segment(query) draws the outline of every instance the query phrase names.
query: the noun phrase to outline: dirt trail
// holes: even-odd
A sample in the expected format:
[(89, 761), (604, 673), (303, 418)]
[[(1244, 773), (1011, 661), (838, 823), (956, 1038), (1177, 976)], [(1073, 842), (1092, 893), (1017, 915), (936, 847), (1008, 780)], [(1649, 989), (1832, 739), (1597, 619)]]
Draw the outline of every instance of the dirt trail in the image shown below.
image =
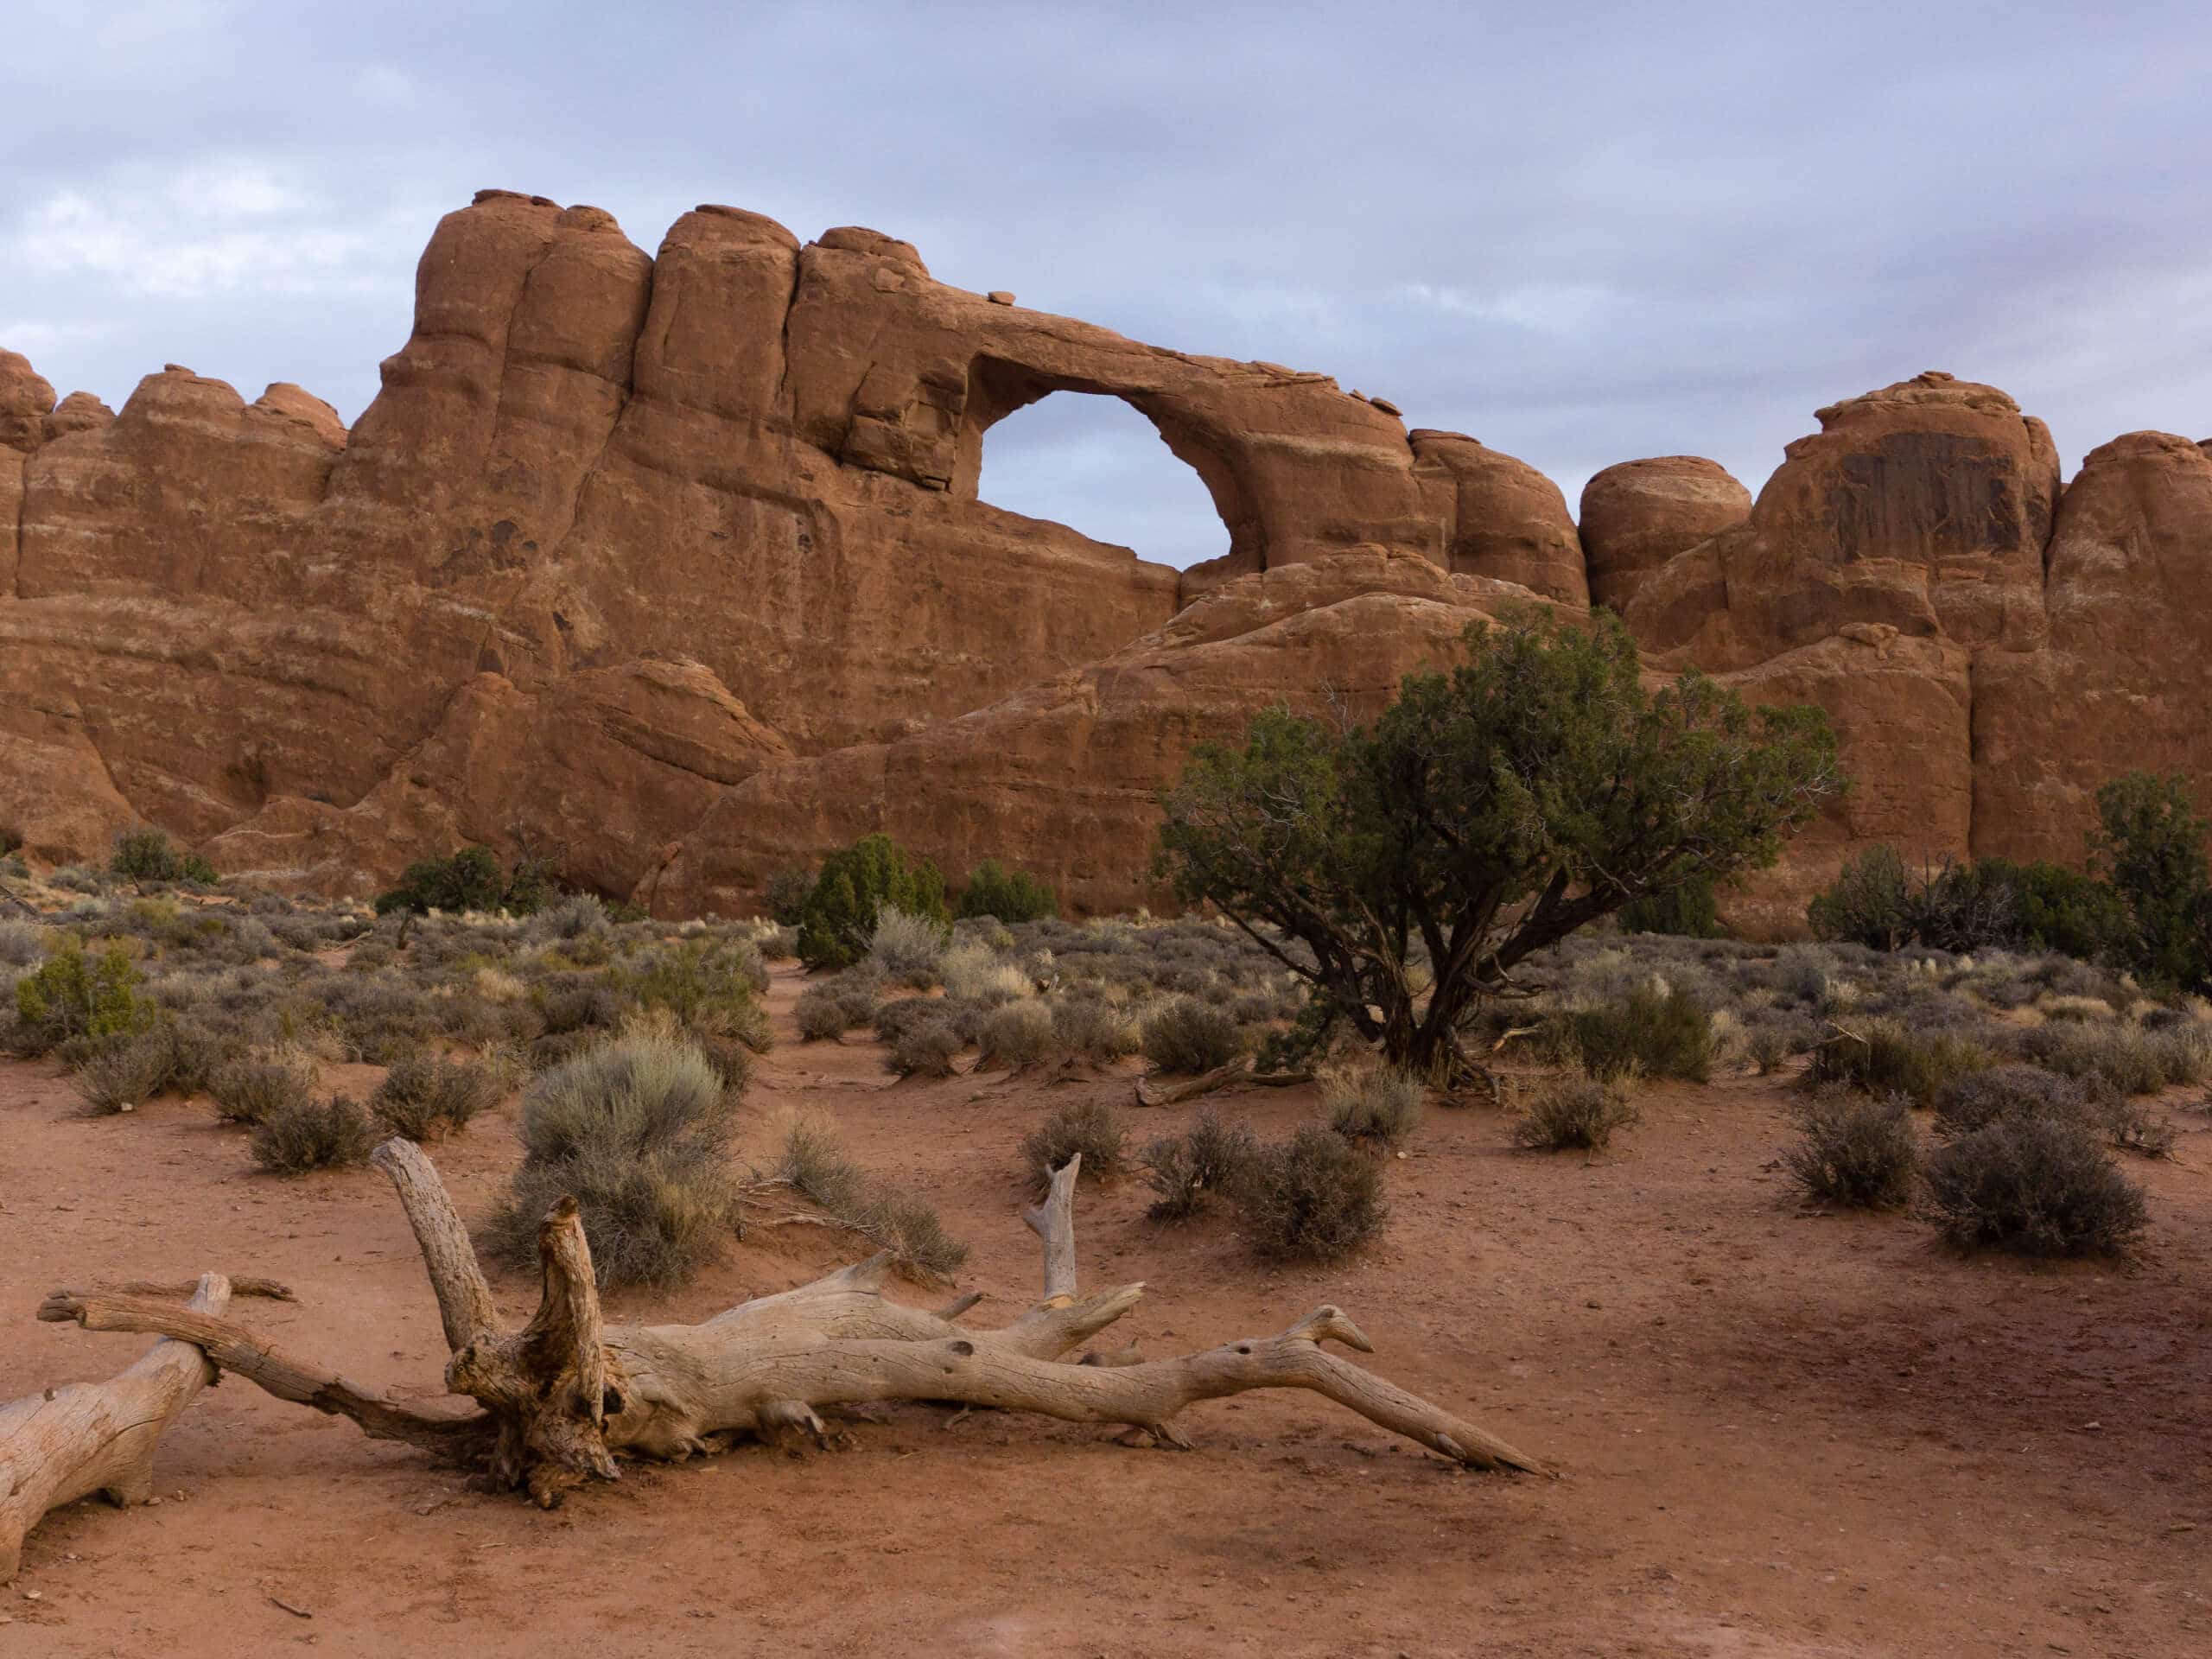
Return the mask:
[[(79, 1505), (33, 1532), (22, 1578), (1, 1594), (0, 1656), (265, 1653), (537, 1655), (580, 1643), (630, 1655), (2195, 1655), (2212, 1648), (2212, 1139), (2194, 1113), (2177, 1163), (2128, 1166), (2152, 1187), (2155, 1227), (2143, 1266), (2041, 1270), (1948, 1256), (1906, 1220), (1800, 1217), (1770, 1161), (1786, 1137), (1785, 1095), (1769, 1084), (1649, 1090), (1643, 1120), (1605, 1160), (1515, 1154), (1495, 1114), (1433, 1112), (1396, 1173), (1388, 1238), (1366, 1261), (1327, 1273), (1255, 1268), (1224, 1219), (1170, 1231), (1147, 1222), (1141, 1191), (1084, 1192), (1077, 1218), (1086, 1282), (1144, 1279), (1151, 1293), (1125, 1325), (1154, 1354), (1277, 1329), (1321, 1300), (1341, 1301), (1376, 1341), (1380, 1370), (1566, 1466), (1559, 1482), (1465, 1475), (1307, 1395), (1255, 1395), (1192, 1411), (1193, 1453), (1126, 1450), (1100, 1431), (1026, 1419), (900, 1408), (843, 1452), (798, 1460), (758, 1448), (675, 1468), (639, 1467), (551, 1515), (465, 1489), (417, 1456), (232, 1382), (203, 1396), (162, 1446), (160, 1506), (125, 1513)], [(296, 1305), (242, 1304), (240, 1316), (365, 1381), (432, 1394), (443, 1360), (435, 1309), (404, 1221), (381, 1177), (365, 1170), (281, 1181), (253, 1173), (242, 1139), (195, 1103), (89, 1121), (48, 1068), (0, 1064), (0, 1397), (120, 1369), (145, 1343), (31, 1322), (37, 1298), (53, 1286), (219, 1268), (289, 1280)], [(1018, 1141), (1050, 1105), (1093, 1091), (1126, 1102), (1128, 1080), (886, 1082), (874, 1044), (798, 1045), (786, 972), (770, 999), (784, 1038), (750, 1091), (746, 1154), (765, 1160), (793, 1110), (828, 1111), (863, 1162), (925, 1194), (976, 1250), (962, 1279), (1008, 1312), (1034, 1294), (1035, 1249), (1019, 1223)], [(679, 1296), (613, 1296), (610, 1315), (690, 1319), (805, 1279), (855, 1252), (819, 1229), (761, 1232)], [(483, 1217), (514, 1156), (512, 1103), (435, 1153), (465, 1217)], [(1310, 1091), (1255, 1090), (1223, 1103), (1271, 1134), (1313, 1110)], [(502, 1310), (520, 1318), (535, 1283), (496, 1273)], [(1130, 1112), (1139, 1138), (1186, 1114)]]

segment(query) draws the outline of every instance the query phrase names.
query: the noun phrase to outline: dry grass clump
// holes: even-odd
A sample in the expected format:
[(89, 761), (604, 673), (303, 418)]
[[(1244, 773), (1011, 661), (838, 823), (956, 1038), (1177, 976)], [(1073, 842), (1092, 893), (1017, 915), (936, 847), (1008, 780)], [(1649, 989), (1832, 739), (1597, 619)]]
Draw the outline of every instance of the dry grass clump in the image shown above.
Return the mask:
[(991, 1009), (1029, 995), (1034, 988), (1030, 976), (1017, 963), (1002, 959), (992, 946), (982, 939), (963, 938), (944, 950), (938, 966), (947, 997)]
[(2025, 1255), (2069, 1256), (2126, 1254), (2148, 1225), (2144, 1191), (2119, 1170), (2088, 1124), (2061, 1115), (1998, 1117), (1954, 1139), (1929, 1158), (1925, 1176), (1931, 1216), (1946, 1238), (1962, 1247), (1992, 1246)]
[(506, 1090), (506, 1079), (499, 1069), (481, 1062), (416, 1053), (396, 1060), (371, 1097), (369, 1109), (387, 1133), (421, 1141), (463, 1129), (476, 1115), (495, 1104)]
[(1053, 1010), (1036, 997), (1023, 997), (1003, 1004), (983, 1016), (978, 1027), (979, 1065), (1018, 1067), (1042, 1062), (1058, 1052)]
[(1920, 1164), (1919, 1143), (1911, 1122), (1910, 1103), (1899, 1093), (1877, 1098), (1833, 1084), (1823, 1089), (1799, 1109), (1800, 1137), (1783, 1155), (1783, 1168), (1811, 1200), (1852, 1207), (1895, 1210), (1910, 1202)]
[(939, 961), (948, 942), (948, 930), (942, 923), (926, 917), (912, 914), (890, 904), (879, 910), (869, 939), (868, 956), (887, 979), (924, 990), (939, 982)]
[(493, 1249), (519, 1267), (536, 1262), (537, 1224), (553, 1203), (566, 1193), (577, 1200), (599, 1282), (605, 1286), (641, 1283), (667, 1287), (680, 1284), (719, 1252), (739, 1225), (738, 1191), (727, 1166), (734, 1105), (720, 1077), (694, 1045), (666, 1033), (641, 1028), (612, 1040), (538, 1077), (524, 1093), (520, 1130), (525, 1156), (487, 1230)]
[(1213, 1196), (1229, 1196), (1260, 1154), (1259, 1143), (1249, 1127), (1226, 1122), (1211, 1106), (1200, 1109), (1185, 1135), (1157, 1138), (1147, 1143), (1140, 1155), (1146, 1182), (1158, 1197), (1147, 1212), (1155, 1220), (1181, 1220), (1198, 1214)]
[(1052, 1175), (1078, 1153), (1084, 1158), (1078, 1179), (1108, 1185), (1119, 1179), (1129, 1167), (1126, 1128), (1119, 1114), (1104, 1102), (1083, 1102), (1058, 1108), (1022, 1141), (1021, 1151), (1040, 1192), (1049, 1186)]
[(310, 1103), (316, 1081), (315, 1066), (306, 1056), (289, 1051), (267, 1055), (251, 1055), (234, 1059), (217, 1068), (207, 1084), (219, 1118), (251, 1126), (276, 1112)]
[(793, 1122), (774, 1174), (836, 1221), (892, 1253), (898, 1264), (909, 1274), (929, 1281), (946, 1278), (965, 1261), (969, 1248), (950, 1236), (934, 1208), (913, 1195), (877, 1184), (845, 1153), (833, 1127), (819, 1117), (802, 1117)]
[(1325, 1072), (1321, 1078), (1322, 1105), (1331, 1128), (1346, 1139), (1385, 1147), (1395, 1147), (1410, 1135), (1422, 1116), (1426, 1090), (1419, 1079), (1403, 1071), (1386, 1068), (1341, 1069)]
[(2049, 1071), (2075, 1078), (2094, 1079), (2122, 1095), (2152, 1094), (2171, 1085), (2196, 1084), (2212, 1073), (2212, 1031), (2194, 1020), (2150, 1026), (2122, 1023), (2092, 1025), (2073, 1022), (2050, 1024), (2018, 1033), (2015, 1045), (2022, 1056)]
[(1133, 1052), (1138, 1046), (1138, 1032), (1126, 1014), (1104, 998), (1087, 995), (1072, 995), (1055, 1000), (1052, 1009), (1055, 1045), (1068, 1061), (1094, 1065), (1108, 1065)]
[(1261, 1148), (1231, 1186), (1229, 1192), (1243, 1230), (1256, 1253), (1268, 1259), (1325, 1263), (1339, 1261), (1357, 1252), (1379, 1232), (1389, 1213), (1382, 1195), (1384, 1166), (1323, 1124), (1304, 1125), (1287, 1142)]
[(1243, 1052), (1243, 1034), (1229, 1013), (1193, 995), (1174, 995), (1144, 1020), (1141, 1027), (1141, 1051), (1155, 1068), (1162, 1072), (1200, 1074), (1227, 1065)]
[(1594, 1152), (1605, 1150), (1615, 1132), (1637, 1122), (1639, 1114), (1620, 1078), (1571, 1073), (1543, 1080), (1531, 1095), (1513, 1132), (1514, 1142), (1525, 1148), (1544, 1150), (1583, 1149)]
[(257, 1165), (273, 1173), (296, 1174), (320, 1168), (351, 1166), (365, 1161), (375, 1139), (375, 1129), (367, 1114), (351, 1098), (334, 1096), (324, 1100), (292, 1100), (271, 1106), (254, 1124), (249, 1148)]
[(1630, 989), (1625, 995), (1567, 1011), (1553, 1034), (1552, 1047), (1560, 1058), (1575, 1058), (1594, 1077), (1612, 1078), (1635, 1074), (1705, 1082), (1716, 1054), (1711, 1020), (1703, 1007), (1685, 991), (1664, 984), (1647, 983)]
[(1914, 1032), (1894, 1018), (1877, 1017), (1859, 1021), (1855, 1030), (1836, 1033), (1815, 1049), (1806, 1078), (1809, 1084), (1840, 1083), (1880, 1096), (1901, 1092), (1917, 1106), (1931, 1106), (1945, 1087), (1956, 1078), (1992, 1065), (1996, 1057), (1985, 1046), (1950, 1031)]

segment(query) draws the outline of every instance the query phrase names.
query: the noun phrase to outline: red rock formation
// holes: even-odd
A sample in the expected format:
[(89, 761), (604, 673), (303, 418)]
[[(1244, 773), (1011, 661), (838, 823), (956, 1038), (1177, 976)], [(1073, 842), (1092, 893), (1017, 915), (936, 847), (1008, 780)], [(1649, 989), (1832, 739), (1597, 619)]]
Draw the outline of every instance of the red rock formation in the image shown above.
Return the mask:
[(1605, 468), (1587, 480), (1580, 504), (1581, 546), (1586, 556), (1591, 601), (1624, 613), (1647, 575), (1684, 551), (1748, 519), (1752, 504), (1747, 489), (1715, 462), (1698, 457), (1670, 456), (1624, 462)]
[[(1079, 907), (1143, 902), (1154, 793), (1199, 738), (1230, 734), (1264, 702), (1371, 710), (1407, 669), (1446, 654), (1468, 621), (1513, 601), (1622, 602), (1661, 671), (1701, 664), (1757, 697), (1820, 701), (1838, 720), (1859, 789), (1741, 912), (1779, 931), (1841, 856), (1877, 837), (1919, 851), (2073, 850), (2087, 793), (2124, 758), (2210, 772), (2202, 642), (2212, 461), (2183, 441), (2139, 434), (2098, 451), (2058, 515), (2056, 456), (2044, 429), (1993, 390), (1931, 374), (1828, 409), (1752, 505), (1718, 467), (1682, 457), (1625, 464), (1591, 480), (1580, 533), (1556, 488), (1535, 470), (1458, 435), (1404, 429), (1394, 406), (1278, 365), (1184, 355), (936, 282), (911, 244), (851, 226), (806, 245), (759, 214), (708, 206), (680, 218), (650, 258), (600, 210), (489, 191), (441, 223), (418, 268), (415, 328), (353, 430), (298, 387), (273, 385), (256, 402), (175, 365), (146, 379), (117, 415), (0, 353), (0, 812), (48, 860), (98, 855), (118, 828), (150, 819), (201, 847), (219, 866), (332, 891), (373, 889), (410, 859), (472, 840), (554, 853), (569, 878), (673, 911), (746, 908), (770, 870), (881, 827), (957, 870), (997, 855), (1049, 875)], [(1230, 534), (1229, 555), (1183, 574), (976, 499), (983, 446), (995, 422), (1057, 390), (1115, 395), (1141, 410), (1205, 482)]]

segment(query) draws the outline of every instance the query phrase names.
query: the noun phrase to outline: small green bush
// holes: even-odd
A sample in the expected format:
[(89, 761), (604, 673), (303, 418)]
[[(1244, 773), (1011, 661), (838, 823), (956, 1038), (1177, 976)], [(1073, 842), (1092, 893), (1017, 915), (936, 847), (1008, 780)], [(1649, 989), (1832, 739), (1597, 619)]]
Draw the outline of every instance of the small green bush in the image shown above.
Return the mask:
[(226, 1121), (251, 1125), (279, 1112), (311, 1105), (316, 1078), (313, 1065), (299, 1056), (270, 1058), (252, 1057), (234, 1059), (215, 1070), (207, 1085), (219, 1116)]
[(1057, 1109), (1022, 1141), (1021, 1152), (1040, 1192), (1049, 1186), (1052, 1175), (1078, 1153), (1084, 1159), (1077, 1179), (1107, 1185), (1119, 1179), (1128, 1170), (1127, 1130), (1117, 1111), (1103, 1102), (1082, 1102)]
[(597, 1277), (602, 1287), (639, 1283), (666, 1288), (679, 1285), (720, 1251), (739, 1226), (738, 1193), (728, 1159), (735, 1106), (721, 1078), (694, 1045), (664, 1032), (641, 1031), (599, 1046), (537, 1077), (524, 1092), (520, 1128), (524, 1157), (487, 1230), (492, 1247), (518, 1267), (535, 1264), (538, 1224), (553, 1203), (564, 1194), (576, 1198)]
[(319, 1168), (355, 1165), (365, 1160), (376, 1137), (368, 1116), (354, 1101), (339, 1096), (320, 1102), (310, 1099), (274, 1106), (254, 1124), (250, 1146), (252, 1157), (263, 1168), (279, 1173), (299, 1173)]
[(985, 859), (970, 874), (959, 901), (957, 914), (962, 919), (988, 916), (1006, 924), (1014, 925), (1058, 917), (1058, 899), (1052, 887), (1023, 871), (1004, 869), (996, 860)]
[(1573, 1010), (1566, 1016), (1563, 1034), (1567, 1049), (1594, 1077), (1612, 1078), (1633, 1074), (1703, 1082), (1709, 1075), (1715, 1045), (1707, 1010), (1683, 990), (1646, 985), (1635, 988), (1623, 999)]
[(1961, 1246), (1993, 1246), (2031, 1255), (2119, 1255), (2127, 1252), (2149, 1224), (2144, 1191), (2119, 1171), (2093, 1128), (2062, 1116), (1999, 1117), (1943, 1145), (1929, 1158), (1925, 1174), (1931, 1214), (1942, 1235)]
[(508, 896), (509, 882), (497, 856), (488, 848), (470, 845), (445, 858), (423, 859), (407, 866), (397, 886), (377, 897), (374, 908), (379, 916), (404, 911), (426, 914), (433, 910), (449, 914), (474, 912), (487, 912), (499, 909)]
[(1705, 938), (1722, 938), (1713, 885), (1709, 878), (1694, 877), (1671, 889), (1625, 905), (1618, 914), (1622, 931)]
[(118, 838), (109, 867), (112, 874), (137, 881), (190, 882), (212, 885), (219, 880), (219, 874), (201, 856), (188, 852), (180, 852), (160, 829), (147, 828), (123, 832)]
[(1615, 1132), (1637, 1122), (1639, 1113), (1619, 1081), (1586, 1074), (1573, 1074), (1547, 1079), (1535, 1090), (1512, 1134), (1517, 1146), (1539, 1150), (1586, 1149), (1592, 1152), (1605, 1150)]
[(505, 1090), (505, 1082), (493, 1068), (480, 1063), (419, 1053), (404, 1057), (394, 1062), (372, 1096), (369, 1108), (387, 1133), (420, 1141), (465, 1128), (475, 1116), (496, 1103)]
[(1384, 1163), (1358, 1150), (1324, 1124), (1304, 1125), (1288, 1142), (1262, 1148), (1229, 1192), (1243, 1230), (1256, 1253), (1268, 1259), (1326, 1263), (1341, 1260), (1357, 1252), (1379, 1232), (1389, 1213), (1382, 1196)]
[(1211, 1106), (1201, 1109), (1186, 1135), (1158, 1138), (1147, 1143), (1140, 1155), (1147, 1182), (1157, 1197), (1147, 1213), (1157, 1221), (1181, 1220), (1198, 1213), (1212, 1196), (1230, 1196), (1259, 1156), (1259, 1144), (1249, 1128), (1224, 1122)]
[(1819, 1202), (1869, 1209), (1896, 1209), (1910, 1201), (1919, 1166), (1920, 1153), (1906, 1098), (1897, 1093), (1878, 1098), (1831, 1085), (1801, 1109), (1799, 1140), (1783, 1154), (1783, 1168), (1810, 1198)]
[(805, 905), (817, 880), (813, 873), (803, 868), (786, 866), (772, 873), (764, 885), (763, 905), (766, 914), (781, 927), (797, 929), (803, 922)]
[(73, 1039), (89, 1039), (97, 1045), (130, 1035), (151, 1022), (153, 1009), (136, 995), (144, 977), (123, 946), (115, 943), (92, 958), (75, 938), (70, 938), (34, 971), (16, 983), (16, 1022), (12, 1039), (29, 1054), (42, 1054)]
[(766, 1010), (756, 999), (768, 978), (765, 964), (749, 941), (686, 940), (645, 954), (613, 976), (616, 988), (645, 1009), (664, 1008), (690, 1033), (732, 1039), (760, 1053), (773, 1046), (773, 1029)]
[(1329, 1074), (1323, 1080), (1322, 1105), (1331, 1128), (1346, 1139), (1394, 1148), (1412, 1135), (1422, 1115), (1425, 1090), (1420, 1080), (1402, 1071), (1388, 1067)]
[(1147, 1018), (1141, 1025), (1141, 1050), (1154, 1066), (1163, 1072), (1201, 1074), (1229, 1064), (1243, 1052), (1243, 1035), (1230, 1014), (1194, 997), (1180, 995), (1172, 998)]
[(887, 905), (926, 920), (946, 924), (950, 918), (944, 901), (942, 876), (929, 861), (912, 859), (886, 836), (876, 833), (829, 857), (802, 910), (798, 950), (799, 959), (810, 969), (846, 967), (867, 953), (880, 912)]

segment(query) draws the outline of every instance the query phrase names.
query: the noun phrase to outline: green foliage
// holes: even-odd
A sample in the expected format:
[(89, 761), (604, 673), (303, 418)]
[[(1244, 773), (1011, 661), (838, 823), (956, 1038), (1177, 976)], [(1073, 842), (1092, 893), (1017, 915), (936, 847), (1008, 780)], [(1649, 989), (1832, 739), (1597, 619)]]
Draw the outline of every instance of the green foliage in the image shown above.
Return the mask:
[(1914, 1032), (1895, 1018), (1878, 1017), (1858, 1021), (1852, 1032), (1836, 1032), (1815, 1048), (1806, 1077), (1808, 1084), (1840, 1083), (1879, 1096), (1901, 1093), (1916, 1106), (1932, 1107), (1945, 1087), (1959, 1077), (1992, 1065), (1995, 1057), (1981, 1046), (1951, 1031)]
[(397, 886), (377, 897), (374, 908), (379, 916), (397, 912), (460, 913), (497, 911), (506, 893), (508, 883), (496, 855), (488, 848), (470, 845), (443, 859), (429, 858), (408, 865)]
[(218, 874), (201, 856), (176, 849), (164, 832), (151, 827), (123, 832), (118, 838), (109, 867), (112, 874), (138, 881), (189, 882), (213, 885), (219, 880)]
[(1892, 951), (1912, 944), (1962, 953), (1999, 946), (2056, 950), (2086, 961), (2126, 955), (2133, 931), (2126, 904), (2113, 888), (2091, 875), (2044, 861), (2022, 865), (1995, 857), (1965, 865), (1948, 861), (1913, 874), (1893, 847), (1879, 843), (1844, 865), (1834, 883), (1808, 905), (1807, 919), (1816, 938)]
[(17, 1027), (14, 1039), (29, 1053), (44, 1053), (67, 1041), (83, 1038), (98, 1044), (129, 1036), (151, 1022), (154, 1010), (136, 995), (143, 976), (121, 943), (112, 944), (96, 957), (89, 957), (81, 941), (70, 938), (35, 970), (15, 984)]
[(1078, 1154), (1083, 1159), (1077, 1179), (1103, 1185), (1118, 1180), (1128, 1170), (1127, 1131), (1119, 1114), (1104, 1101), (1071, 1103), (1055, 1110), (1022, 1141), (1021, 1152), (1040, 1193), (1049, 1187), (1052, 1175)]
[(645, 1009), (665, 1008), (683, 1028), (699, 1037), (712, 1036), (736, 1040), (760, 1053), (773, 1046), (772, 1027), (755, 994), (766, 988), (768, 976), (756, 950), (745, 941), (694, 939), (653, 950), (610, 976), (614, 988)]
[(802, 909), (798, 950), (799, 958), (809, 969), (846, 968), (868, 952), (880, 912), (889, 905), (912, 916), (940, 924), (950, 923), (941, 874), (929, 861), (912, 859), (881, 833), (868, 836), (848, 849), (830, 855)]
[(1389, 1213), (1383, 1199), (1383, 1163), (1325, 1126), (1318, 1123), (1305, 1125), (1287, 1142), (1262, 1148), (1229, 1191), (1242, 1228), (1256, 1252), (1268, 1259), (1328, 1263), (1352, 1255), (1378, 1233)]
[(1528, 955), (1639, 899), (1772, 862), (1784, 840), (1840, 788), (1833, 732), (1816, 708), (1753, 709), (1696, 672), (1655, 692), (1643, 688), (1635, 643), (1618, 621), (1601, 613), (1586, 628), (1534, 614), (1467, 632), (1467, 660), (1448, 673), (1408, 676), (1395, 701), (1372, 726), (1347, 731), (1278, 709), (1254, 719), (1242, 749), (1202, 745), (1163, 802), (1160, 868), (1185, 901), (1211, 903), (1236, 921), (1394, 1064), (1425, 1071), (1455, 1053), (1453, 1033)]
[(764, 886), (763, 902), (766, 915), (781, 927), (796, 928), (802, 925), (806, 901), (815, 887), (817, 878), (812, 873), (800, 867), (785, 867), (772, 873)]
[(666, 1288), (677, 1285), (720, 1252), (739, 1224), (738, 1193), (728, 1159), (734, 1104), (720, 1076), (693, 1045), (667, 1034), (645, 1033), (607, 1041), (537, 1077), (524, 1093), (520, 1131), (525, 1156), (488, 1229), (494, 1249), (520, 1268), (536, 1263), (537, 1225), (553, 1203), (565, 1194), (577, 1201), (598, 1281), (606, 1287), (640, 1282)]
[(1832, 1087), (1821, 1091), (1801, 1110), (1799, 1139), (1783, 1155), (1783, 1168), (1810, 1200), (1857, 1208), (1896, 1209), (1910, 1201), (1919, 1167), (1920, 1148), (1910, 1119), (1909, 1100), (1897, 1094), (1877, 1097)]
[(1672, 888), (1631, 901), (1622, 907), (1618, 919), (1624, 932), (1650, 933), (1700, 938), (1725, 937), (1718, 920), (1714, 887), (1711, 878), (1699, 874)]
[(1004, 869), (996, 860), (986, 859), (971, 872), (959, 899), (957, 915), (963, 918), (988, 916), (1009, 925), (1039, 920), (1058, 916), (1058, 906), (1054, 889), (1024, 871)]
[(2013, 943), (2030, 950), (2056, 951), (2084, 962), (2126, 957), (2132, 928), (2126, 904), (2116, 891), (2091, 874), (2047, 861), (2018, 864), (1993, 858), (1976, 861), (1975, 870), (2011, 887), (2014, 906)]
[(1648, 984), (1633, 988), (1625, 998), (1568, 1012), (1559, 1039), (1562, 1052), (1577, 1058), (1593, 1077), (1608, 1080), (1633, 1074), (1703, 1082), (1708, 1077), (1715, 1043), (1707, 1010), (1684, 991)]
[(2196, 989), (2212, 980), (2212, 867), (2208, 867), (2207, 824), (2193, 806), (2185, 779), (2134, 772), (2109, 782), (2096, 795), (2100, 823), (2090, 836), (2091, 862), (2126, 906), (2133, 927), (2127, 951), (2131, 965), (2147, 979)]

